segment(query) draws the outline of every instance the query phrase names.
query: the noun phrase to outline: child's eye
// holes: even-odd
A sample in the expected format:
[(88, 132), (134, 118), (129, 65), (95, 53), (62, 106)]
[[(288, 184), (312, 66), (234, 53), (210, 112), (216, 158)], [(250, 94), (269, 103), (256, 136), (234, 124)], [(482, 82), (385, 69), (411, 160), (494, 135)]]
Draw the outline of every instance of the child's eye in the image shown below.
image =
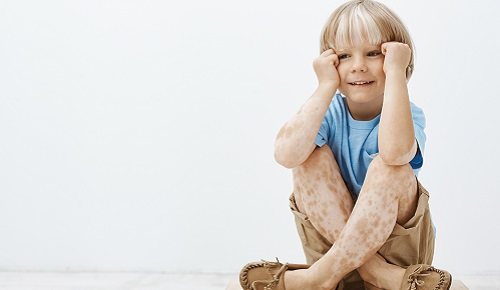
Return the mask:
[(339, 60), (348, 58), (348, 55), (346, 54), (342, 54), (338, 55)]
[(372, 51), (368, 53), (368, 56), (377, 56), (381, 54), (381, 52), (379, 51)]

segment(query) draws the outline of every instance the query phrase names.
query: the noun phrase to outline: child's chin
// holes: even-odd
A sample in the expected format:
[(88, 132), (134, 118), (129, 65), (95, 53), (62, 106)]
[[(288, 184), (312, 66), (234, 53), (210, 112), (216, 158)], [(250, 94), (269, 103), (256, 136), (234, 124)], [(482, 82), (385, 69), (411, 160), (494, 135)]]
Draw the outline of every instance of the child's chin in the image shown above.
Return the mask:
[(353, 93), (349, 95), (345, 95), (350, 101), (361, 104), (364, 103), (369, 103), (374, 101), (374, 100), (378, 98), (370, 94)]
[(362, 92), (347, 92), (346, 97), (354, 101), (360, 102), (367, 101), (368, 101), (374, 97), (370, 95)]

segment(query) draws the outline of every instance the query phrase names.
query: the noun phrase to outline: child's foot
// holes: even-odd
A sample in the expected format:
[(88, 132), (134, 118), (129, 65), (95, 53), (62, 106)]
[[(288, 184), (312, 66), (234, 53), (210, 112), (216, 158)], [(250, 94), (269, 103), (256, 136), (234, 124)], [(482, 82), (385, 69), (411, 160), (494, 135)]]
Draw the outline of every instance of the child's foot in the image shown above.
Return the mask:
[(451, 274), (446, 271), (438, 269), (428, 265), (420, 264), (416, 264), (418, 265), (413, 265), (407, 268), (400, 289), (403, 290), (449, 290), (452, 280)]

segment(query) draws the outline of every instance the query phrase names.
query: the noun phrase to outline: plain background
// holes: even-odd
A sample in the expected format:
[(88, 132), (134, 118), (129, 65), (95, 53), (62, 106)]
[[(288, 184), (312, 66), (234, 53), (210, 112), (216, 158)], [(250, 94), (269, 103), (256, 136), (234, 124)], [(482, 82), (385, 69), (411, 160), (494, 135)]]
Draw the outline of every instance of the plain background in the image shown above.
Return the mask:
[[(273, 160), (273, 145), (276, 132), (313, 92), (317, 84), (311, 61), (318, 55), (320, 31), (329, 14), (341, 1), (131, 1), (32, 1), (0, 1), (0, 270), (145, 271), (194, 272), (236, 272), (248, 261), (278, 257), (283, 261), (304, 262), (301, 248), (287, 201), (291, 190), (291, 173)], [(438, 232), (435, 265), (460, 274), (500, 274), (498, 189), (500, 152), (498, 148), (500, 41), (498, 36), (500, 1), (401, 1), (382, 1), (402, 17), (416, 42), (416, 70), (409, 84), (412, 101), (424, 109), (427, 119), (427, 146), (420, 178), (431, 193), (431, 209)]]

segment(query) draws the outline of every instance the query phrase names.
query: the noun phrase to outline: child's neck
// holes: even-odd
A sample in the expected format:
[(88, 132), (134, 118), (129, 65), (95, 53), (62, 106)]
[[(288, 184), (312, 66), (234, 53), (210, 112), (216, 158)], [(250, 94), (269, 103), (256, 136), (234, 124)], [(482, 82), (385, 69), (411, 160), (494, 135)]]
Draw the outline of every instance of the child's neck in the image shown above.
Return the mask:
[(367, 103), (355, 103), (350, 100), (346, 97), (347, 105), (348, 109), (353, 119), (361, 121), (367, 121), (371, 120), (377, 116), (381, 113), (383, 100), (375, 102)]

